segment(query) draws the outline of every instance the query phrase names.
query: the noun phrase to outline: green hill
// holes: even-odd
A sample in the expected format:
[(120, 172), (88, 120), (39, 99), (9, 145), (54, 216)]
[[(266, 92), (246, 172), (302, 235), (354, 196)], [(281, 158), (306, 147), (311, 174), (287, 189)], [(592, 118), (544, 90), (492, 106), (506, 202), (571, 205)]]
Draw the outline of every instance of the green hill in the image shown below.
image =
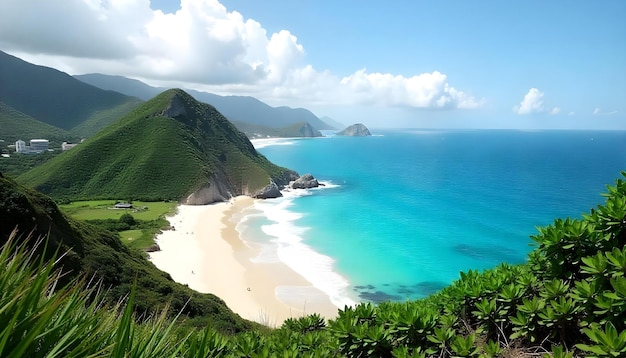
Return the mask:
[(168, 90), (137, 108), (119, 121), (105, 129), (79, 146), (20, 176), (19, 181), (55, 198), (86, 199), (131, 199), (151, 201), (158, 200), (174, 200), (193, 203), (207, 203), (242, 194), (254, 196), (260, 194), (269, 183), (286, 184), (295, 174), (289, 170), (275, 166), (255, 150), (247, 138), (211, 106), (198, 102), (182, 90)]
[[(55, 251), (64, 253), (57, 265), (64, 273), (62, 279), (65, 284), (77, 277), (81, 276), (101, 282), (106, 296), (106, 302), (113, 305), (130, 293), (132, 286), (136, 285), (135, 311), (141, 314), (153, 313), (164, 309), (169, 302), (171, 316), (181, 312), (187, 320), (193, 318), (196, 324), (209, 324), (217, 329), (227, 332), (234, 332), (250, 329), (252, 324), (242, 319), (227, 308), (223, 301), (213, 295), (198, 293), (173, 281), (169, 275), (158, 270), (141, 252), (128, 249), (120, 240), (118, 236), (88, 224), (73, 220), (64, 215), (49, 197), (20, 185), (0, 174), (0, 246), (4, 245), (15, 228), (19, 229), (18, 242), (29, 247), (36, 247), (37, 252), (50, 259)], [(44, 245), (34, 246), (36, 238), (48, 238)], [(0, 321), (5, 328), (6, 323), (0, 306)], [(0, 295), (4, 298), (4, 290)]]
[(103, 90), (80, 81), (63, 72), (47, 67), (32, 64), (0, 51), (0, 101), (40, 121), (62, 129), (70, 131), (85, 121), (90, 119), (105, 123), (90, 129), (81, 128), (79, 135), (88, 136), (119, 118), (119, 114), (126, 114), (130, 108), (136, 106), (140, 100), (116, 92)]

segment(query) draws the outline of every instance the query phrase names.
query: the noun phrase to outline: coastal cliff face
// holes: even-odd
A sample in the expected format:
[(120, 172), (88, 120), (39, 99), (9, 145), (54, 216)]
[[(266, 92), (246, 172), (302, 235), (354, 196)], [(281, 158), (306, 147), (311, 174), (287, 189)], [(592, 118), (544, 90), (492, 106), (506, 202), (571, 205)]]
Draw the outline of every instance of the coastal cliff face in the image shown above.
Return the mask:
[(346, 136), (371, 136), (371, 134), (369, 130), (364, 124), (358, 123), (359, 124), (354, 124), (348, 127), (342, 131), (337, 133), (337, 135)]

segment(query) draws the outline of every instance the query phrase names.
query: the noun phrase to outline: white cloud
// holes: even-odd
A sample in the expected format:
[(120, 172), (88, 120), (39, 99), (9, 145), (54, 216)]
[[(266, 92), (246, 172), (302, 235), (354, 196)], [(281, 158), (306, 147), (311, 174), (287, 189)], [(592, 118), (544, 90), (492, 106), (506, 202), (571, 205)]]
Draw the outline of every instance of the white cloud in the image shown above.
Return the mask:
[(333, 105), (368, 104), (422, 108), (477, 108), (485, 102), (451, 86), (446, 75), (437, 71), (409, 76), (403, 76), (386, 73), (369, 73), (362, 69), (346, 76), (318, 70), (305, 62), (305, 50), (295, 35), (284, 29), (270, 35), (256, 20), (246, 19), (237, 11), (229, 11), (217, 0), (181, 0), (179, 10), (172, 14), (150, 9), (150, 0), (67, 0), (63, 2), (28, 0), (5, 0), (0, 13), (0, 48), (28, 61), (53, 67), (74, 74), (97, 72), (138, 78), (150, 83), (166, 86), (183, 86), (224, 94), (248, 94), (275, 103), (306, 105), (310, 103)]
[(532, 114), (536, 114), (543, 113), (547, 112), (553, 115), (560, 113), (560, 108), (556, 107), (548, 110), (545, 106), (543, 101), (544, 93), (536, 88), (531, 88), (524, 97), (520, 104), (520, 105), (513, 107), (513, 111), (521, 115)]
[(596, 107), (593, 112), (592, 114), (595, 115), (610, 115), (618, 113), (618, 111), (613, 110), (615, 111), (602, 112), (600, 108)]

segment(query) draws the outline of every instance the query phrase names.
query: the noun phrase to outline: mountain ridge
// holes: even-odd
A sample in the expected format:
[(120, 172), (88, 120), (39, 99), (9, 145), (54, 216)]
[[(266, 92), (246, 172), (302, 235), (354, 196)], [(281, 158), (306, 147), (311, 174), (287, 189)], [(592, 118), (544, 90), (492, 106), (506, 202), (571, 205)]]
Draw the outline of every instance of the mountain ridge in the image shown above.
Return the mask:
[[(223, 96), (202, 91), (183, 89), (198, 100), (212, 105), (226, 117), (233, 122), (237, 122), (263, 126), (271, 128), (279, 128), (286, 127), (299, 122), (307, 122), (317, 130), (335, 129), (333, 126), (323, 121), (309, 110), (304, 108), (294, 108), (285, 106), (273, 107), (254, 97), (248, 96)], [(97, 87), (122, 93), (147, 100), (164, 89), (153, 87), (141, 81), (120, 76), (93, 73), (73, 76), (79, 80)]]
[(117, 116), (124, 114), (138, 104), (139, 99), (127, 96), (117, 92), (104, 90), (78, 80), (68, 74), (53, 68), (33, 64), (1, 51), (0, 53), (0, 101), (17, 110), (40, 121), (67, 131), (70, 131), (88, 119), (104, 123), (94, 130), (82, 130), (81, 136), (88, 136), (94, 134), (96, 130), (105, 126), (115, 120)]

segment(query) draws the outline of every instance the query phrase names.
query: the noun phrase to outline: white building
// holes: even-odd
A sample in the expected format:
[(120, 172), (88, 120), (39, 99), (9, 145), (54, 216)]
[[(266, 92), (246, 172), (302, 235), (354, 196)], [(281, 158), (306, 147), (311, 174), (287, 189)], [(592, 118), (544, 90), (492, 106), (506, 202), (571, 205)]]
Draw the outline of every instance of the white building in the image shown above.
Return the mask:
[(40, 153), (48, 150), (49, 146), (49, 140), (43, 139), (33, 139), (31, 140), (30, 141), (30, 148), (31, 152)]
[(15, 142), (15, 149), (17, 153), (24, 153), (28, 152), (28, 150), (26, 144), (23, 140), (19, 140)]

